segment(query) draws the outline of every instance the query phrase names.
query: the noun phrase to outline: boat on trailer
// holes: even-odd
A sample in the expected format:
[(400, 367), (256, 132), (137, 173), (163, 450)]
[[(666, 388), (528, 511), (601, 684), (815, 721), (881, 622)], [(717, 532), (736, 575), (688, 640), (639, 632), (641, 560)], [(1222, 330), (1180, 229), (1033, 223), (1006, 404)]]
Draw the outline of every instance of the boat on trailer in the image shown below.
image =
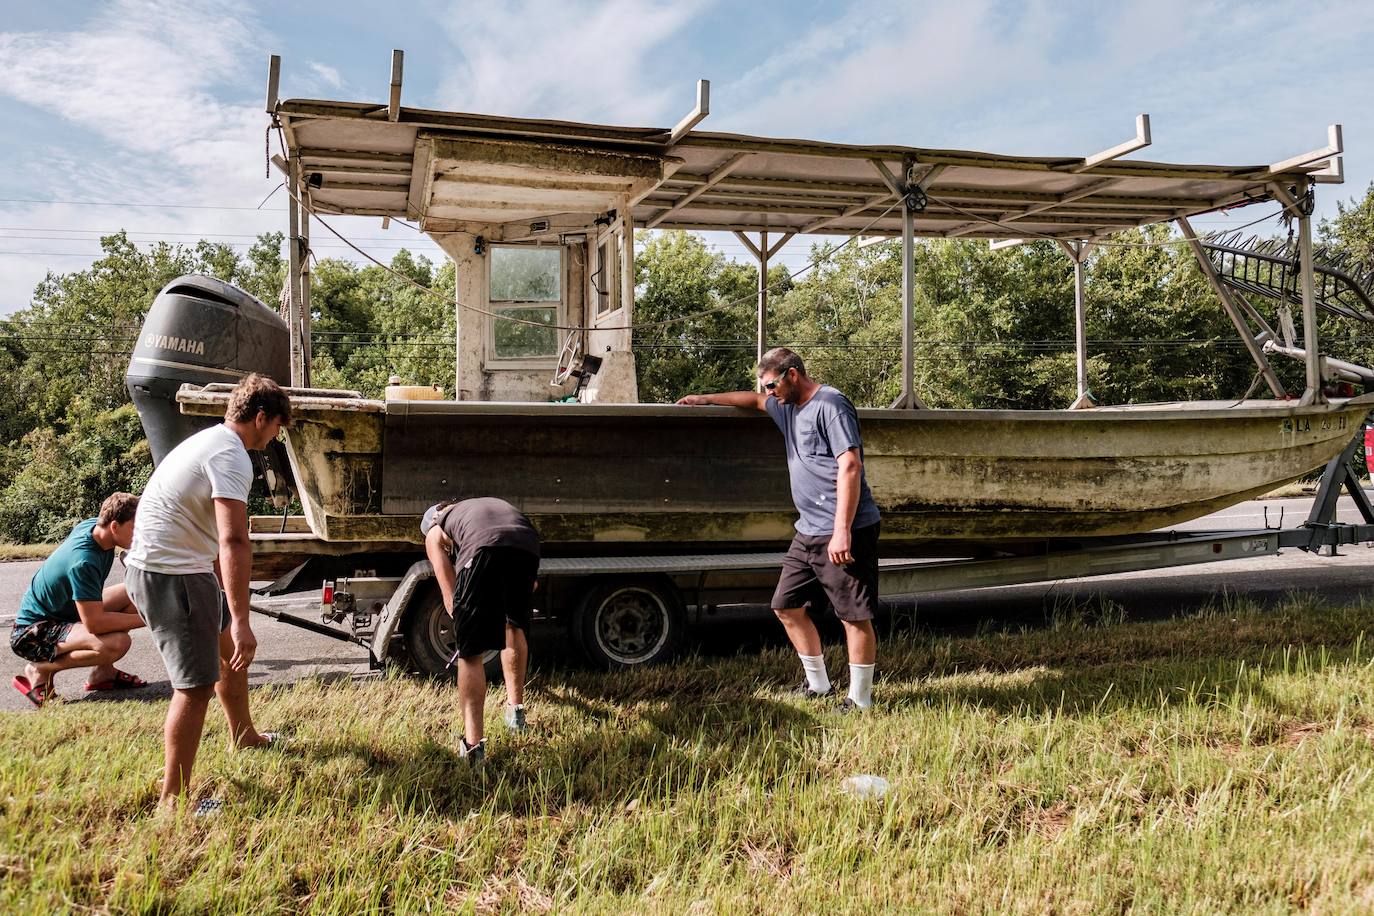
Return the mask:
[[(730, 408), (690, 408), (665, 405), (602, 405), (368, 400), (351, 397), (293, 397), (294, 426), (288, 433), (291, 462), (311, 532), (330, 542), (416, 541), (419, 513), (441, 497), (496, 493), (520, 506), (556, 552), (754, 550), (788, 539), (795, 519), (779, 434), (769, 418)], [(1351, 440), (1374, 399), (1364, 396), (1303, 407), (1270, 401), (1177, 403), (1083, 410), (1027, 411), (860, 409), (866, 474), (881, 511), (886, 547), (967, 555), (974, 545), (1136, 533), (1176, 525), (1265, 492), (1324, 464)], [(222, 416), (228, 386), (180, 393), (183, 409)]]
[[(900, 146), (864, 146), (704, 132), (694, 128), (709, 111), (709, 86), (699, 83), (697, 105), (674, 129), (634, 128), (412, 109), (400, 105), (399, 72), (388, 104), (279, 99), (272, 76), (267, 109), (282, 137), (290, 226), (290, 287), (287, 308), (295, 421), (287, 436), (290, 463), (310, 537), (343, 551), (358, 545), (415, 544), (422, 509), (441, 499), (498, 494), (529, 514), (552, 554), (726, 552), (776, 545), (789, 537), (794, 516), (779, 437), (770, 419), (748, 411), (637, 403), (633, 354), (635, 229), (731, 230), (759, 261), (758, 353), (769, 347), (767, 265), (784, 242), (803, 234), (901, 238), (904, 258), (903, 393), (891, 407), (860, 410), (868, 479), (883, 516), (884, 550), (969, 556), (1049, 539), (1124, 535), (1167, 527), (1261, 494), (1327, 464), (1357, 433), (1374, 395), (1331, 397), (1333, 381), (1374, 382), (1374, 373), (1319, 353), (1316, 314), (1334, 295), (1314, 282), (1309, 197), (1317, 184), (1341, 180), (1339, 127), (1321, 148), (1272, 165), (1178, 165), (1124, 159), (1150, 142), (1148, 116), (1137, 118), (1135, 139), (1088, 157), (1024, 157)], [(916, 238), (1053, 239), (1075, 263), (1079, 397), (1071, 408), (1046, 411), (929, 409), (913, 385), (912, 247)], [(381, 399), (310, 389), (310, 234), (334, 213), (413, 221), (454, 259), (457, 272), (456, 400)], [(1177, 222), (1270, 389), (1273, 399), (1099, 406), (1088, 396), (1082, 266), (1091, 247), (1121, 230), (1169, 220)], [(1265, 285), (1191, 231), (1190, 216), (1275, 202), (1297, 221), (1297, 239), (1283, 306), (1299, 308), (1300, 340), (1290, 319), (1276, 332), (1252, 303)], [(175, 396), (186, 414), (221, 415), (228, 384), (183, 387)], [(1305, 363), (1305, 390), (1286, 392), (1267, 359), (1276, 353)], [(157, 359), (157, 339), (143, 337), (134, 358)]]

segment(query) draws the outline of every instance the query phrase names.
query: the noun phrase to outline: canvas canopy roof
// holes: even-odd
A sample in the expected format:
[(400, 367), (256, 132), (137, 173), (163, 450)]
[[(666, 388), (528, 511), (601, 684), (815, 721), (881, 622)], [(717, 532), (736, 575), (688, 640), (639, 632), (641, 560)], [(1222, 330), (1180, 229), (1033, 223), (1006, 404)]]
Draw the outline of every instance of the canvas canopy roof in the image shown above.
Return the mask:
[(609, 211), (630, 210), (636, 228), (900, 235), (902, 218), (897, 192), (909, 182), (923, 185), (926, 205), (915, 213), (914, 234), (927, 237), (1093, 239), (1123, 229), (1271, 199), (1273, 183), (1297, 183), (1333, 165), (1335, 158), (1265, 165), (1182, 165), (1096, 157), (1025, 157), (901, 146), (868, 146), (658, 128), (636, 128), (446, 112), (359, 103), (287, 99), (275, 107), (290, 152), (301, 168), (300, 183), (313, 211), (415, 219), (426, 233), (475, 231), (500, 240), (585, 229)]

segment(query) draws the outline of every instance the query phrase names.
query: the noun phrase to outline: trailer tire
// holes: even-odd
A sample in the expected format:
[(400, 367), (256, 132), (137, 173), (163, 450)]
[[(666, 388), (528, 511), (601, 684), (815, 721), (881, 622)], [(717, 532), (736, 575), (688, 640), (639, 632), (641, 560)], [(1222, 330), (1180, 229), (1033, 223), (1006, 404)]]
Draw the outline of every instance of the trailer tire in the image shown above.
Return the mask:
[[(455, 677), (454, 670), (447, 667), (456, 647), (452, 618), (445, 609), (438, 586), (432, 583), (417, 594), (403, 620), (400, 642), (406, 668), (419, 674), (438, 679)], [(501, 678), (500, 655), (499, 651), (487, 651), (483, 657), (488, 681)]]
[(657, 578), (614, 580), (595, 585), (583, 596), (574, 613), (572, 631), (592, 664), (607, 669), (627, 668), (664, 662), (672, 658), (680, 648), (685, 634), (686, 618), (680, 593), (669, 580)]

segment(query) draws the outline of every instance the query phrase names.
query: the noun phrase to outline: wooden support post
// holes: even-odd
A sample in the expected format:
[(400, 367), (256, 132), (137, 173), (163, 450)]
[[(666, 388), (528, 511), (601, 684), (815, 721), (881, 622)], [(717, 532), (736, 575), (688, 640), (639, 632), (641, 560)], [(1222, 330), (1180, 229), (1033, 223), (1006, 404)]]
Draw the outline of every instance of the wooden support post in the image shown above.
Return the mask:
[(288, 319), (290, 338), (290, 386), (303, 388), (303, 356), (301, 332), (301, 268), (299, 180), (300, 171), (298, 158), (290, 161), (286, 182), (288, 190), (288, 282), (289, 296)]
[(1086, 246), (1081, 240), (1073, 243), (1073, 252), (1075, 287), (1075, 337), (1076, 359), (1076, 398), (1071, 407), (1076, 410), (1094, 406), (1088, 387), (1087, 368), (1086, 314), (1085, 295), (1085, 268)]
[(1234, 301), (1242, 310), (1248, 320), (1254, 322), (1260, 329), (1260, 333), (1256, 335), (1256, 342), (1260, 344), (1262, 349), (1264, 344), (1270, 341), (1277, 342), (1281, 339), (1275, 330), (1249, 301), (1245, 296), (1238, 291), (1231, 290), (1231, 293)]
[(1323, 396), (1313, 270), (1311, 217), (1304, 206), (1298, 218), (1299, 229), (1300, 262), (1303, 317), (1303, 330), (1306, 370), (1306, 389), (1300, 401), (1301, 405), (1324, 403)]
[(760, 231), (758, 264), (759, 270), (757, 288), (756, 365), (761, 362), (763, 356), (766, 351), (767, 327), (768, 285), (767, 279), (769, 255), (768, 236), (767, 231)]
[(903, 312), (902, 335), (902, 392), (894, 407), (913, 408), (919, 406), (914, 391), (914, 215), (911, 209), (902, 201), (902, 220), (902, 290)]
[[(635, 279), (634, 226), (630, 202), (626, 200), (621, 204), (622, 220), (622, 244), (621, 305), (622, 313), (621, 324), (628, 326), (633, 325), (633, 307)], [(631, 350), (633, 345), (632, 332), (623, 332), (625, 336), (625, 350)]]
[(1082, 240), (1070, 241), (1059, 239), (1058, 243), (1074, 263), (1075, 315), (1076, 397), (1069, 409), (1084, 409), (1097, 406), (1088, 389), (1087, 371), (1086, 306), (1085, 294), (1086, 290), (1085, 261), (1092, 244)]
[(928, 170), (921, 181), (913, 181), (909, 169), (899, 182), (882, 160), (874, 158), (870, 160), (884, 182), (898, 199), (902, 210), (902, 255), (903, 261), (902, 286), (903, 308), (902, 349), (902, 392), (890, 407), (897, 408), (925, 409), (925, 405), (915, 393), (914, 382), (914, 214), (907, 200), (908, 192), (916, 188), (923, 190), (944, 168), (938, 167)]
[[(311, 301), (311, 275), (310, 254), (311, 214), (308, 206), (302, 208), (300, 215), (300, 301), (301, 371), (302, 387), (311, 387), (313, 349), (311, 335), (312, 310)], [(307, 195), (304, 199), (308, 203), (310, 199)]]
[(742, 232), (735, 230), (734, 234), (755, 258), (759, 269), (757, 285), (756, 354), (756, 364), (761, 361), (766, 349), (767, 327), (767, 278), (768, 260), (791, 235), (786, 235), (773, 247), (769, 248), (767, 231), (761, 231), (759, 245)]
[(279, 90), (281, 63), (280, 55), (271, 55), (269, 59), (269, 70), (266, 100), (266, 112), (275, 116), (279, 101)]
[(1186, 217), (1179, 217), (1176, 221), (1189, 244), (1203, 274), (1213, 289), (1247, 349), (1263, 376), (1275, 398), (1286, 398), (1286, 392), (1245, 319), (1243, 308), (1222, 281)]
[(678, 143), (690, 132), (692, 128), (707, 116), (710, 111), (710, 85), (709, 80), (698, 80), (696, 88), (697, 100), (694, 109), (685, 116), (679, 122), (672, 130), (665, 146), (670, 148)]
[(1340, 156), (1343, 151), (1343, 129), (1341, 124), (1330, 124), (1328, 128), (1328, 138), (1325, 146), (1268, 166), (1267, 175), (1274, 176), (1325, 160), (1330, 161)]
[(1152, 139), (1149, 115), (1142, 113), (1136, 117), (1136, 136), (1112, 148), (1085, 158), (1081, 164), (1070, 169), (1076, 173), (1086, 171), (1096, 166), (1113, 160), (1151, 145)]
[(392, 122), (399, 120), (404, 54), (403, 50), (395, 49), (393, 51), (388, 109), (388, 120)]

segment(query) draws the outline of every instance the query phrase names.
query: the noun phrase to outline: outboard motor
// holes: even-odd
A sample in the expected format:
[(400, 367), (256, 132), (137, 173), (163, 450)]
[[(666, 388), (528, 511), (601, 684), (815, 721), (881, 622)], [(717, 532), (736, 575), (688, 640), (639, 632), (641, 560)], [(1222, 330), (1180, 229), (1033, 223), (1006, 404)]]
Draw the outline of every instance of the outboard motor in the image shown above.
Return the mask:
[[(183, 439), (220, 421), (215, 418), (183, 414), (175, 398), (181, 384), (234, 383), (250, 372), (258, 372), (286, 385), (290, 380), (290, 336), (287, 323), (273, 310), (243, 290), (211, 277), (187, 275), (170, 282), (159, 294), (148, 311), (126, 374), (126, 384), (147, 436), (155, 465)], [(269, 461), (278, 477), (289, 478), (289, 468), (279, 442), (269, 445)], [(277, 489), (270, 473), (265, 475), (269, 491)]]

